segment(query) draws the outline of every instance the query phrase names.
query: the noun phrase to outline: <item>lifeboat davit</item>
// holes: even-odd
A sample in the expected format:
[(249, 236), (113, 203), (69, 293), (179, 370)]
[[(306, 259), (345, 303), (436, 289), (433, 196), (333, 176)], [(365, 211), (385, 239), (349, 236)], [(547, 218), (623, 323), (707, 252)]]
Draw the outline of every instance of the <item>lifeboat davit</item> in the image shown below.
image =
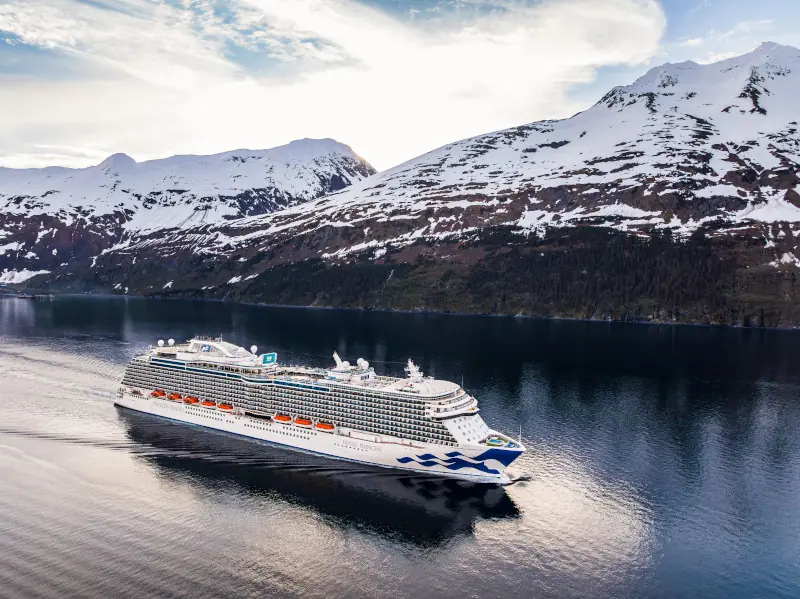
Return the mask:
[(163, 397), (165, 396), (165, 392), (163, 390), (157, 389), (151, 392), (151, 396), (156, 397)]
[(187, 396), (184, 400), (185, 403), (193, 405), (199, 403), (199, 399), (197, 397), (191, 396)]
[(310, 419), (298, 417), (294, 419), (294, 424), (298, 425), (299, 426), (309, 427), (312, 425), (312, 421)]
[(326, 422), (317, 422), (315, 426), (316, 429), (328, 432), (332, 432), (334, 429), (334, 425)]
[(213, 401), (207, 400), (201, 401), (201, 405), (206, 408), (212, 408), (216, 407), (216, 403)]
[(290, 423), (292, 419), (291, 418), (290, 416), (281, 414), (276, 414), (273, 418), (274, 421), (282, 423)]
[(221, 403), (217, 406), (219, 410), (228, 411), (232, 411), (233, 407), (232, 405), (223, 403)]

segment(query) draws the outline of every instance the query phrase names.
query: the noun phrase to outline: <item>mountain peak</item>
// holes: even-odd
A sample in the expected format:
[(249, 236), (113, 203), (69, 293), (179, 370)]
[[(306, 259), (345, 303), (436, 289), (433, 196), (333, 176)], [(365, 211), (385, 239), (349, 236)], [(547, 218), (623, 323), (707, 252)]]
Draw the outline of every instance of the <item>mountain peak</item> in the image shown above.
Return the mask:
[[(301, 203), (344, 188), (373, 174), (374, 169), (345, 145), (330, 139), (317, 140), (298, 140), (280, 147), (263, 150), (238, 150), (212, 155), (183, 155), (139, 162), (124, 153), (115, 153), (95, 166), (79, 169), (0, 169), (0, 210), (33, 216), (63, 211), (101, 219), (118, 213), (121, 208), (126, 212), (125, 229), (130, 230), (147, 230), (160, 227), (184, 227), (265, 213)], [(15, 200), (21, 196), (37, 199), (28, 205)], [(0, 241), (3, 232), (0, 218)]]
[(629, 87), (640, 88), (654, 85), (658, 87), (669, 87), (679, 82), (687, 76), (698, 79), (702, 83), (712, 73), (727, 73), (738, 67), (757, 67), (765, 64), (772, 69), (779, 67), (790, 69), (800, 63), (800, 49), (790, 46), (767, 41), (760, 43), (755, 49), (747, 53), (705, 64), (701, 64), (691, 60), (677, 63), (665, 63), (651, 68)]
[(115, 153), (104, 160), (99, 166), (103, 168), (107, 167), (112, 169), (116, 169), (133, 166), (137, 164), (135, 160), (125, 153)]
[(712, 63), (706, 66), (714, 66), (718, 65), (723, 68), (740, 65), (755, 66), (767, 64), (779, 64), (787, 67), (800, 61), (800, 49), (793, 46), (783, 45), (773, 42), (762, 42), (753, 50), (747, 53), (720, 61)]
[(760, 53), (778, 51), (796, 54), (800, 54), (800, 49), (793, 46), (780, 44), (772, 41), (766, 41), (760, 43), (752, 53)]

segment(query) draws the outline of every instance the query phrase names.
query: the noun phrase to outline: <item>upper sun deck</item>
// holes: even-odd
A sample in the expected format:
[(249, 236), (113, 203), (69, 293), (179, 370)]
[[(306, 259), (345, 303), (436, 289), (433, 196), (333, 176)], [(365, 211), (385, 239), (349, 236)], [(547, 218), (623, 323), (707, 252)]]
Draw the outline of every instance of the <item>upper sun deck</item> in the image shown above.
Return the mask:
[(250, 348), (254, 351), (249, 352), (244, 348), (217, 338), (196, 337), (182, 344), (175, 345), (171, 339), (168, 346), (164, 346), (163, 341), (159, 341), (158, 346), (150, 348), (151, 355), (162, 356), (169, 356), (185, 361), (200, 361), (252, 368), (256, 368), (266, 365), (262, 358), (254, 354), (256, 347)]
[(171, 339), (166, 347), (161, 340), (156, 347), (151, 347), (148, 355), (143, 357), (174, 360), (202, 367), (237, 372), (251, 378), (255, 377), (286, 381), (319, 383), (323, 381), (331, 387), (345, 387), (368, 388), (387, 393), (397, 393), (422, 399), (439, 401), (463, 396), (465, 392), (455, 383), (424, 376), (410, 359), (406, 368), (407, 378), (399, 378), (377, 375), (366, 360), (359, 359), (355, 366), (343, 360), (334, 352), (335, 367), (328, 369), (278, 364), (274, 353), (257, 355), (256, 345), (249, 350), (218, 338), (196, 337), (182, 344), (176, 344)]

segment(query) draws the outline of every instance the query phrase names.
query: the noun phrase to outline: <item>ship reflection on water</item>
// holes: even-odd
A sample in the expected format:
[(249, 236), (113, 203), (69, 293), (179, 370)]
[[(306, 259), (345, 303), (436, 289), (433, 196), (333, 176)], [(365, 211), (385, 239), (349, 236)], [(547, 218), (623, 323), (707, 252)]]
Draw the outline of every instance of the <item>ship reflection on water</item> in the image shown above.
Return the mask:
[(503, 487), (371, 468), (292, 451), (142, 414), (118, 407), (117, 412), (129, 438), (138, 446), (133, 452), (157, 467), (161, 476), (189, 475), (192, 484), (212, 486), (218, 494), (221, 488), (310, 508), (335, 524), (380, 534), (392, 540), (432, 548), (443, 545), (459, 535), (471, 535), (477, 521), (489, 519), (519, 518), (520, 511)]

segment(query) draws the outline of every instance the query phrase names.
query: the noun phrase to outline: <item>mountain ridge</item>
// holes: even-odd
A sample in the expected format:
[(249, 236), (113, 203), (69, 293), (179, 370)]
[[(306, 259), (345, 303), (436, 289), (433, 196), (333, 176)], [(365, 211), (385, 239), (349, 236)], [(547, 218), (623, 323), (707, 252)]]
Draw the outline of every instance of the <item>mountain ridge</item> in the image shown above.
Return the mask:
[(390, 169), (357, 180), (346, 188), (261, 214), (138, 231), (124, 235), (91, 258), (37, 280), (72, 289), (115, 289), (120, 292), (242, 299), (280, 303), (561, 316), (728, 323), (758, 322), (778, 326), (800, 324), (800, 311), (794, 289), (800, 231), (800, 142), (794, 98), (800, 96), (800, 49), (768, 43), (747, 54), (708, 65), (688, 62), (655, 66), (630, 85), (613, 88), (590, 108), (567, 119), (540, 121), (453, 142)]
[(310, 200), (353, 183), (374, 173), (375, 169), (345, 145), (330, 139), (305, 139), (265, 150), (236, 150), (210, 155), (182, 155), (140, 162), (123, 153), (113, 154), (97, 165), (78, 169), (54, 166), (37, 169), (0, 169), (0, 280), (19, 282), (33, 272), (54, 271), (82, 260), (93, 260), (122, 240), (135, 238), (145, 232), (188, 229), (199, 224), (218, 223), (249, 215), (265, 213)]
[[(715, 70), (724, 76), (705, 85), (722, 98), (708, 98), (689, 81), (688, 88), (671, 64), (653, 68), (630, 86), (614, 88), (589, 110), (562, 121), (541, 121), (448, 144), (311, 203), (252, 219), (245, 219), (224, 227), (229, 235), (240, 229), (251, 244), (260, 229), (266, 244), (290, 231), (303, 235), (324, 227), (377, 229), (393, 217), (384, 215), (399, 211), (405, 221), (433, 211), (443, 222), (432, 225), (424, 218), (413, 232), (398, 226), (395, 240), (377, 237), (347, 247), (321, 248), (320, 256), (345, 255), (363, 250), (367, 244), (381, 251), (421, 237), (433, 239), (498, 223), (538, 230), (566, 223), (604, 225), (631, 232), (664, 227), (686, 237), (705, 223), (724, 217), (733, 227), (748, 221), (763, 223), (800, 220), (796, 166), (800, 161), (800, 145), (791, 101), (777, 104), (771, 96), (762, 101), (768, 114), (753, 113), (752, 98), (746, 93), (755, 63), (771, 71), (775, 54), (797, 68), (772, 70), (773, 78), (794, 74), (790, 92), (800, 91), (800, 50), (766, 43), (752, 54), (708, 65), (693, 64), (686, 72), (702, 71), (703, 80)], [(470, 213), (496, 205), (487, 222), (477, 222)], [(723, 116), (710, 122), (712, 112)], [(525, 202), (525, 194), (537, 196)]]

